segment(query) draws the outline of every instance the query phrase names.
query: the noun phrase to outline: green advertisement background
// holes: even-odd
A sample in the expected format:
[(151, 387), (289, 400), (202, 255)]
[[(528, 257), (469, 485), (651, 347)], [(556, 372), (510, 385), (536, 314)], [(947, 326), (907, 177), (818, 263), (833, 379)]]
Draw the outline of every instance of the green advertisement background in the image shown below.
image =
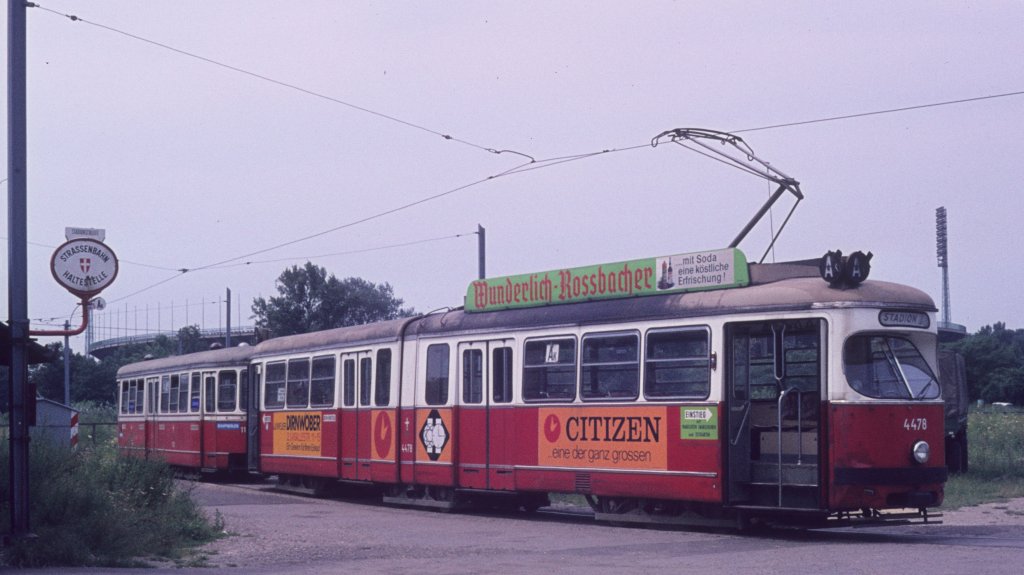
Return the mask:
[[(474, 281), (468, 287), (465, 299), (465, 310), (471, 312), (533, 307), (597, 300), (663, 294), (702, 291), (740, 287), (750, 284), (746, 256), (737, 248), (728, 248), (720, 250), (713, 250), (573, 268), (536, 273), (497, 277)], [(691, 287), (677, 287), (666, 289), (657, 289), (660, 271), (658, 262), (669, 258), (676, 259), (708, 254), (723, 254), (732, 269), (733, 281), (729, 283)], [(608, 293), (561, 297), (560, 282), (563, 273), (569, 273), (574, 278), (598, 276), (617, 277), (625, 270), (632, 279), (626, 290), (618, 289)], [(550, 299), (541, 300), (536, 298), (531, 301), (490, 303), (483, 306), (478, 305), (474, 294), (482, 282), (490, 289), (520, 285), (523, 289), (532, 284), (535, 295), (539, 282), (550, 281)], [(636, 288), (636, 274), (639, 269), (643, 273), (642, 284), (650, 284), (651, 287)]]

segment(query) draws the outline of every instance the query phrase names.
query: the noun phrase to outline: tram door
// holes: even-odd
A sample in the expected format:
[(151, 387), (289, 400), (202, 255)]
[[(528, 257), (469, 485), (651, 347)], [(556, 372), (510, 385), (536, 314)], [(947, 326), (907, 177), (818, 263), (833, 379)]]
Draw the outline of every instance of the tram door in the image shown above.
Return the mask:
[(216, 429), (217, 425), (215, 416), (216, 410), (216, 390), (217, 386), (215, 372), (211, 371), (193, 373), (194, 385), (200, 384), (196, 379), (202, 379), (202, 400), (200, 423), (200, 442), (201, 462), (204, 467), (212, 467), (216, 465), (217, 442)]
[(248, 471), (253, 473), (259, 471), (259, 449), (260, 415), (259, 411), (260, 403), (260, 393), (262, 389), (262, 364), (256, 364), (249, 367), (249, 375), (245, 381), (250, 390), (245, 394), (246, 400), (244, 407), (246, 411), (246, 433), (247, 440), (246, 447)]
[(358, 480), (371, 480), (371, 457), (370, 446), (372, 438), (370, 421), (371, 419), (373, 362), (371, 352), (363, 352), (341, 354), (342, 390), (342, 403), (340, 428), (341, 475), (343, 479)]
[(500, 405), (511, 401), (511, 340), (493, 340), (489, 341), (462, 343), (458, 345), (458, 408), (456, 440), (458, 444), (457, 455), (458, 486), (466, 488), (479, 489), (507, 489), (502, 472), (508, 458), (506, 452), (510, 438), (506, 432), (512, 412)]
[(145, 413), (146, 424), (145, 425), (145, 452), (147, 457), (158, 447), (157, 442), (159, 400), (160, 396), (160, 387), (159, 378), (155, 377), (150, 377), (145, 379), (146, 395), (148, 404)]
[(820, 509), (821, 483), (821, 431), (820, 410), (824, 389), (824, 372), (825, 322), (817, 319), (732, 323), (726, 325), (726, 410), (728, 423), (727, 460), (727, 500), (730, 505), (798, 509)]

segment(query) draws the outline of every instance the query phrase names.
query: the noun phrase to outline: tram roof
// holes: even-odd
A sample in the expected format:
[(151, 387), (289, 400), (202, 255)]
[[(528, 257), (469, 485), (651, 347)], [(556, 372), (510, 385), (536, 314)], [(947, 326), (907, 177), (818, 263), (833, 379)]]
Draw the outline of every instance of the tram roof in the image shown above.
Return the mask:
[(122, 367), (118, 372), (118, 378), (143, 376), (152, 373), (240, 365), (252, 359), (301, 351), (307, 353), (336, 348), (396, 342), (404, 333), (412, 337), (463, 332), (490, 332), (498, 330), (583, 325), (626, 321), (719, 316), (728, 314), (850, 308), (883, 308), (913, 311), (937, 311), (933, 299), (921, 290), (901, 284), (871, 280), (843, 289), (831, 286), (819, 277), (816, 261), (750, 265), (750, 286), (709, 291), (654, 295), (612, 300), (603, 300), (530, 308), (468, 313), (461, 309), (412, 318), (406, 318), (274, 338), (254, 346), (213, 350), (140, 362)]
[(171, 371), (241, 366), (247, 364), (254, 352), (255, 348), (250, 346), (233, 347), (209, 350), (182, 355), (165, 357), (128, 364), (120, 368), (117, 373), (117, 378), (138, 377), (158, 373)]
[(936, 311), (932, 298), (922, 291), (905, 285), (879, 281), (867, 281), (855, 287), (840, 289), (831, 287), (805, 266), (790, 266), (789, 270), (769, 265), (751, 267), (751, 285), (742, 288), (605, 300), (523, 309), (467, 313), (460, 310), (425, 317), (409, 330), (410, 335), (467, 331), (489, 331), (505, 328), (519, 328), (567, 326), (623, 321), (702, 317), (751, 312), (798, 311), (814, 309), (847, 308), (883, 308), (923, 311)]
[(253, 358), (286, 353), (299, 349), (310, 352), (336, 347), (340, 345), (366, 345), (393, 342), (398, 340), (402, 332), (402, 326), (414, 318), (402, 318), (368, 324), (330, 329), (321, 331), (286, 336), (270, 339), (257, 345)]

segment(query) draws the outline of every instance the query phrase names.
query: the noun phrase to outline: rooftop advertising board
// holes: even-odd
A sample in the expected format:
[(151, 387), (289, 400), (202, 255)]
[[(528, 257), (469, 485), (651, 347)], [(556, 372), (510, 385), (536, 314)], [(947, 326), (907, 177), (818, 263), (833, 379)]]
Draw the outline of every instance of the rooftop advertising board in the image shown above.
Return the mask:
[(535, 273), (484, 279), (472, 282), (467, 291), (464, 308), (470, 312), (479, 312), (581, 302), (585, 301), (732, 288), (750, 284), (746, 257), (739, 249), (729, 248), (719, 250), (689, 253)]

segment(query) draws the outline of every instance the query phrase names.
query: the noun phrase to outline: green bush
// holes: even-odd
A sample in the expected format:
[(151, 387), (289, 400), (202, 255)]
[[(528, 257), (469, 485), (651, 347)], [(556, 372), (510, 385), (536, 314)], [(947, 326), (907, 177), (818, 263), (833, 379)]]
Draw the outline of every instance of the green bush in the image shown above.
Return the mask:
[(80, 412), (79, 423), (79, 445), (90, 447), (99, 445), (116, 444), (118, 431), (116, 422), (118, 416), (116, 406), (92, 401), (75, 402), (72, 406)]
[[(67, 565), (132, 565), (147, 557), (175, 558), (183, 549), (210, 541), (223, 531), (223, 526), (211, 523), (202, 510), (176, 482), (170, 469), (160, 462), (118, 456), (115, 447), (108, 444), (71, 451), (50, 446), (43, 442), (33, 442), (30, 451), (30, 526), (37, 539), (17, 542), (5, 551), (0, 563), (18, 566)], [(0, 491), (9, 492), (8, 447), (5, 443), (0, 449)], [(9, 510), (6, 498), (0, 505), (0, 528), (9, 533)]]

